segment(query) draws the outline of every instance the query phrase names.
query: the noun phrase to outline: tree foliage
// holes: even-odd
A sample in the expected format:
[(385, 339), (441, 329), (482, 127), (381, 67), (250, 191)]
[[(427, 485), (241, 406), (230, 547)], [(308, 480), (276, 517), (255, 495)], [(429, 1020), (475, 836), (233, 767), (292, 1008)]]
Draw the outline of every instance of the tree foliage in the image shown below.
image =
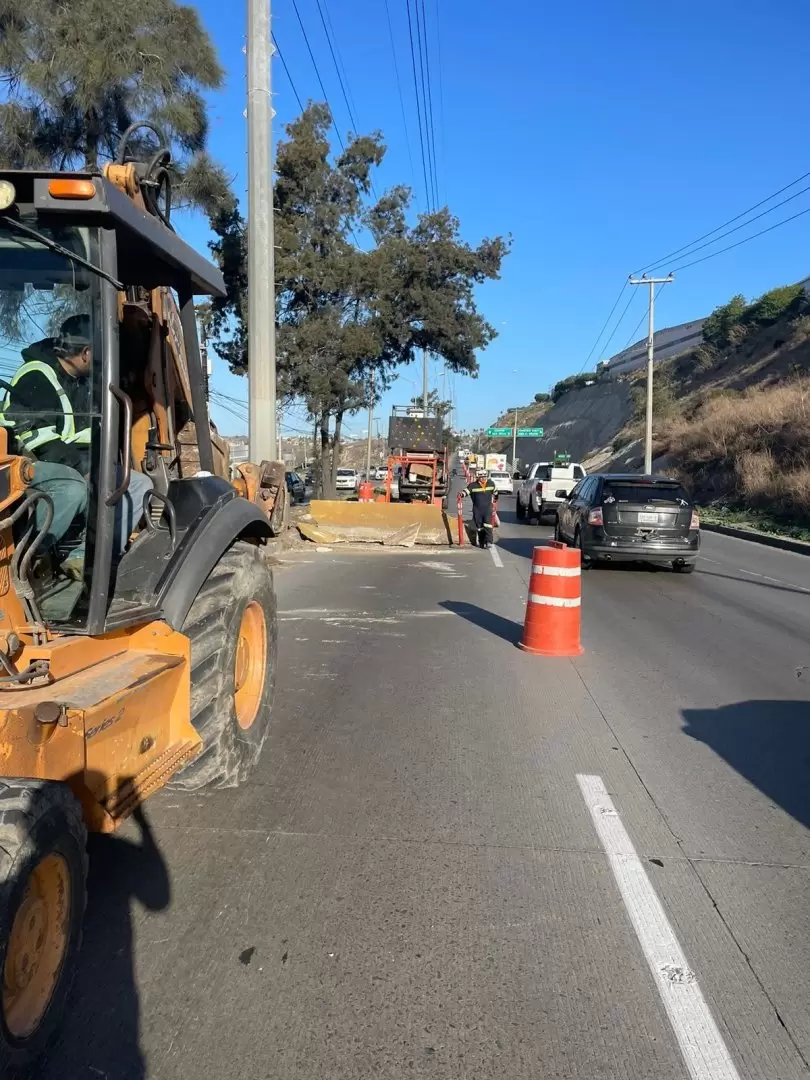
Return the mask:
[(804, 290), (801, 284), (781, 286), (768, 291), (748, 305), (742, 294), (736, 294), (726, 303), (716, 308), (703, 323), (703, 341), (717, 354), (737, 347), (751, 331), (757, 328), (770, 325), (786, 314), (799, 313), (806, 302)]
[(742, 317), (744, 322), (760, 325), (768, 325), (774, 322), (804, 298), (804, 290), (802, 284), (795, 284), (778, 287), (766, 292), (745, 309)]
[(736, 294), (726, 303), (717, 307), (705, 320), (702, 328), (704, 341), (710, 345), (719, 348), (725, 347), (728, 343), (731, 326), (738, 324), (746, 309), (746, 302), (743, 294)]
[[(408, 222), (409, 190), (395, 186), (370, 205), (372, 171), (382, 161), (385, 150), (380, 133), (355, 136), (338, 156), (332, 158), (328, 135), (332, 117), (327, 106), (315, 103), (290, 125), (277, 151), (275, 195), (276, 297), (278, 383), (281, 394), (303, 400), (318, 424), (327, 492), (332, 488), (338, 463), (343, 417), (367, 404), (372, 374), (376, 398), (390, 385), (398, 367), (410, 363), (423, 348), (444, 361), (452, 372), (477, 373), (476, 352), (494, 339), (495, 331), (476, 310), (474, 286), (497, 276), (509, 245), (499, 237), (472, 247), (459, 238), (459, 221), (445, 209)], [(237, 213), (226, 213), (215, 224), (217, 239), (213, 249), (223, 268), (228, 288), (227, 302), (214, 306), (214, 322), (218, 350), (237, 373), (248, 369), (246, 252), (245, 223)]]
[(209, 123), (203, 92), (220, 88), (224, 77), (214, 47), (193, 7), (171, 0), (141, 0), (136, 4), (116, 3), (111, 0), (71, 0), (62, 4), (49, 0), (0, 0), (0, 78), (4, 91), (0, 111), (0, 163), (10, 167), (96, 168), (114, 158), (120, 136), (134, 120), (150, 120), (163, 132), (176, 158), (179, 195), (211, 212), (229, 201), (227, 177), (205, 152)]
[(570, 376), (557, 382), (552, 389), (550, 397), (552, 401), (556, 402), (563, 395), (573, 389), (583, 387), (589, 382), (596, 380), (598, 376), (596, 372), (586, 372)]
[(534, 402), (539, 404), (544, 403), (551, 401), (551, 394), (542, 392), (534, 394)]

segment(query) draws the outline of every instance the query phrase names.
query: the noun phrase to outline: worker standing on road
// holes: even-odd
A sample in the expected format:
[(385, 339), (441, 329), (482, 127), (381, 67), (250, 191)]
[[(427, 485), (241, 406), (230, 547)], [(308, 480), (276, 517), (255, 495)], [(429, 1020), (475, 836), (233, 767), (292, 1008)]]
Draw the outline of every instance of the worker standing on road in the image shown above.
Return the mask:
[(473, 519), (480, 547), (487, 549), (493, 541), (493, 510), (498, 498), (498, 492), (486, 469), (477, 469), (476, 479), (462, 492), (462, 496), (472, 498)]

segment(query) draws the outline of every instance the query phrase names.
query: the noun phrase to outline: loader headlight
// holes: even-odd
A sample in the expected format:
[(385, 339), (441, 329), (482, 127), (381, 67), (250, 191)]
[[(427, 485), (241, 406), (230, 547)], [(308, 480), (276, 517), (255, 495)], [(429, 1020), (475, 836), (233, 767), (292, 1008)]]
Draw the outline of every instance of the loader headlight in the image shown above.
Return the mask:
[(14, 186), (11, 182), (4, 180), (0, 180), (0, 211), (8, 209), (14, 202), (16, 198), (16, 191)]

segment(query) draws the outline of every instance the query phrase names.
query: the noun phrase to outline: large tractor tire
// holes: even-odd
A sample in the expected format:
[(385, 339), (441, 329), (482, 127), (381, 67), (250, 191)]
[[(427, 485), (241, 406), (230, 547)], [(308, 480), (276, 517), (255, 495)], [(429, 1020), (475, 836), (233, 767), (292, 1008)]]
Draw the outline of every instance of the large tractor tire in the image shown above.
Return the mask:
[(215, 787), (236, 787), (245, 780), (257, 761), (269, 731), (275, 680), (277, 644), (277, 613), (272, 574), (257, 546), (237, 540), (210, 573), (191, 606), (182, 629), (191, 641), (191, 720), (203, 740), (203, 750), (171, 781), (171, 786), (187, 790)]
[(30, 1066), (46, 1047), (61, 1018), (75, 970), (85, 909), (87, 868), (86, 831), (79, 804), (66, 784), (35, 780), (0, 781), (0, 970), (3, 974), (0, 995), (0, 1077), (12, 1070)]

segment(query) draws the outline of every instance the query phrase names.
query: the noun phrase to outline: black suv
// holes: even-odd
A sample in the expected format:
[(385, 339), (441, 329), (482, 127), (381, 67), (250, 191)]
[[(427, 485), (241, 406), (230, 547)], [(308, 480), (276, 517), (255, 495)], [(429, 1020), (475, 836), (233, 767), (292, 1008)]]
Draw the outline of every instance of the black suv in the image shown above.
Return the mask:
[(693, 572), (700, 543), (699, 518), (689, 496), (678, 480), (664, 476), (628, 474), (592, 474), (577, 484), (557, 510), (555, 538), (580, 547), (584, 567), (588, 560), (637, 561), (671, 565), (676, 572), (689, 573)]

